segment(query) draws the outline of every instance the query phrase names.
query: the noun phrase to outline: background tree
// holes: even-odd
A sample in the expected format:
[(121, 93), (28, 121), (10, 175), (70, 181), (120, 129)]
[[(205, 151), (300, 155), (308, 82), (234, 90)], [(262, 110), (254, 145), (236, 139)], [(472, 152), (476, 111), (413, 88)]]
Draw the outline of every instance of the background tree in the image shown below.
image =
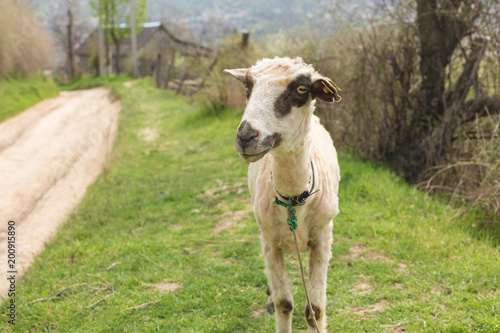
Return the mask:
[[(115, 49), (115, 73), (120, 74), (120, 42), (123, 38), (130, 37), (130, 29), (128, 25), (129, 20), (130, 0), (93, 0), (91, 3), (91, 7), (94, 13), (100, 18), (105, 30), (106, 41), (113, 41)], [(134, 9), (136, 25), (136, 34), (140, 32), (141, 25), (146, 21), (146, 8), (147, 0), (134, 0)]]
[[(482, 90), (479, 85), (471, 99), (470, 90), (478, 78), (478, 72), (490, 39), (483, 17), (494, 14), (498, 15), (498, 3), (485, 1), (455, 1), (417, 0), (417, 37), (419, 41), (419, 67), (421, 82), (415, 102), (411, 121), (407, 122), (407, 128), (401, 134), (397, 141), (397, 147), (389, 158), (409, 160), (411, 152), (419, 154), (420, 162), (406, 170), (405, 175), (411, 180), (416, 180), (421, 176), (426, 177), (425, 169), (447, 162), (452, 152), (452, 143), (456, 130), (466, 122), (474, 120), (475, 116), (485, 116), (487, 111), (498, 114), (500, 107), (500, 99), (498, 95), (490, 96), (488, 91)], [(463, 66), (461, 72), (454, 74), (455, 80), (450, 78), (453, 55), (457, 52), (462, 52)], [(394, 65), (394, 73), (404, 77), (412, 73), (404, 69), (395, 61)], [(408, 95), (410, 86), (408, 86), (404, 94)]]
[[(398, 1), (387, 0), (354, 24), (343, 21), (344, 25), (336, 27), (337, 31), (325, 53), (335, 58), (330, 60), (318, 59), (315, 66), (327, 73), (331, 71), (345, 92), (342, 104), (323, 114), (333, 119), (332, 130), (337, 141), (343, 141), (365, 157), (379, 159), (390, 166), (410, 182), (421, 185), (430, 190), (446, 191), (456, 197), (468, 198), (492, 209), (493, 215), (500, 214), (500, 143), (498, 130), (500, 107), (500, 5), (499, 1), (459, 0), (432, 0)], [(331, 15), (338, 17), (340, 6), (336, 6)], [(325, 110), (329, 106), (320, 106)]]
[(69, 79), (75, 77), (77, 73), (77, 68), (75, 54), (75, 44), (84, 38), (90, 30), (90, 24), (82, 18), (82, 14), (83, 10), (82, 3), (76, 0), (63, 0), (63, 1), (55, 3), (54, 9), (55, 11), (53, 15), (50, 19), (50, 28), (55, 37), (54, 39), (55, 47), (64, 49), (66, 56), (66, 67), (65, 71), (68, 75)]

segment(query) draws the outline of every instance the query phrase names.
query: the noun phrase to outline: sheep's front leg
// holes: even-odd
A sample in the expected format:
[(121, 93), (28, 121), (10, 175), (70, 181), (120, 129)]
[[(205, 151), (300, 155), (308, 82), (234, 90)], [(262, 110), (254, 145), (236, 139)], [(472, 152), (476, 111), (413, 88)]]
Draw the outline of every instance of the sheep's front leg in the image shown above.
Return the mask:
[(279, 249), (270, 242), (262, 238), (262, 246), (270, 292), (270, 298), (274, 304), (276, 324), (276, 332), (283, 333), (287, 333), (291, 332), (291, 321), (293, 309), (293, 300), (287, 280), (283, 255)]
[[(333, 241), (332, 236), (332, 223), (330, 222), (322, 231), (318, 233), (318, 237), (311, 239), (311, 247), (309, 255), (309, 282), (308, 291), (317, 322), (321, 332), (326, 332), (326, 291), (327, 273), (330, 257), (331, 259), (331, 246)], [(310, 311), (306, 303), (306, 308), (305, 313), (308, 324), (308, 333), (317, 332), (313, 318), (309, 319)]]

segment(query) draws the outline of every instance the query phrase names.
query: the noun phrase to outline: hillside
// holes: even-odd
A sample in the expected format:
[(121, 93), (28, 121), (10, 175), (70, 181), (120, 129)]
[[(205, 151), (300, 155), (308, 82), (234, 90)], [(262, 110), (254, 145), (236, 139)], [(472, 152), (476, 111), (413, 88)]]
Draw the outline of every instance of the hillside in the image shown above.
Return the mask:
[(299, 33), (314, 27), (319, 32), (323, 29), (331, 33), (335, 23), (332, 19), (332, 14), (342, 12), (343, 20), (348, 21), (359, 20), (373, 11), (375, 0), (359, 0), (341, 3), (337, 1), (319, 1), (307, 0), (303, 1), (269, 0), (247, 1), (237, 0), (233, 1), (223, 0), (204, 0), (200, 1), (190, 0), (179, 2), (165, 2), (161, 0), (149, 0), (148, 5), (152, 20), (166, 20), (173, 23), (180, 23), (194, 29), (198, 26), (203, 26), (202, 32), (212, 29), (220, 29), (224, 26), (231, 28), (250, 30), (255, 35), (263, 35), (281, 30), (286, 30), (293, 33)]
[[(0, 327), (1, 331), (119, 332), (152, 331), (175, 332), (268, 332), (273, 330), (275, 320), (265, 312), (266, 281), (259, 243), (259, 230), (252, 216), (246, 184), (246, 165), (231, 148), (240, 115), (233, 111), (217, 112), (188, 104), (185, 98), (168, 91), (156, 90), (149, 79), (124, 83), (118, 80), (109, 83), (122, 100), (119, 134), (105, 170), (90, 188), (77, 209), (19, 282), (17, 322), (15, 326), (8, 326), (6, 304), (2, 304)], [(343, 152), (339, 157), (342, 174), (340, 193), (341, 212), (335, 220), (333, 252), (328, 278), (328, 328), (335, 332), (422, 332), (500, 332), (500, 259), (498, 246), (486, 237), (475, 234), (471, 226), (477, 217), (471, 213), (460, 217), (457, 210), (414, 189), (384, 168), (360, 161)], [(304, 299), (297, 262), (292, 256), (286, 258), (289, 275), (295, 293), (294, 328), (305, 329), (307, 325), (303, 317)]]

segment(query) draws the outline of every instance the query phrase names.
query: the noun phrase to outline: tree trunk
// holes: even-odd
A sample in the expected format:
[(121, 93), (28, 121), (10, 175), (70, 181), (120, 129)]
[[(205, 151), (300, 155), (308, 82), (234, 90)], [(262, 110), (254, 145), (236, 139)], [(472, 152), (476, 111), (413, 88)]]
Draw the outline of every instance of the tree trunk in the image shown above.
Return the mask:
[(111, 29), (111, 36), (113, 40), (115, 47), (115, 74), (118, 75), (120, 74), (120, 41), (116, 34), (114, 25)]
[(455, 8), (437, 8), (437, 0), (417, 0), (417, 20), (421, 49), (420, 71), (422, 79), (421, 92), (417, 116), (414, 120), (414, 126), (411, 128), (416, 128), (420, 125), (422, 129), (426, 132), (434, 127), (433, 123), (441, 118), (444, 113), (444, 103), (443, 98), (445, 82), (445, 71), (451, 59), (453, 53), (461, 39), (465, 36), (466, 30), (466, 26), (451, 14)]
[(161, 88), (163, 84), (163, 69), (162, 56), (161, 54), (157, 54), (157, 57), (155, 67), (154, 75), (156, 83), (156, 87), (159, 88)]
[(168, 85), (171, 78), (173, 67), (174, 69), (175, 63), (175, 58), (176, 50), (174, 49), (173, 48), (172, 53), (170, 63), (168, 68), (164, 84), (163, 88), (166, 89), (168, 88)]
[(465, 98), (475, 77), (485, 49), (485, 42), (479, 42), (472, 46), (467, 62), (459, 79), (449, 92), (445, 92), (446, 70), (450, 63), (452, 55), (459, 45), (462, 39), (470, 33), (469, 27), (476, 17), (473, 10), (469, 10), (465, 15), (460, 14), (468, 6), (460, 1), (445, 1), (438, 4), (437, 0), (417, 0), (417, 23), (420, 42), (420, 76), (422, 80), (419, 90), (417, 103), (409, 128), (396, 145), (395, 151), (388, 156), (389, 162), (411, 182), (417, 182), (421, 177), (425, 178), (424, 171), (446, 161), (452, 148), (452, 138), (455, 131), (461, 123), (457, 116), (463, 108)]
[[(109, 75), (111, 71), (110, 64), (111, 63), (110, 58), (109, 36), (108, 34), (110, 28), (106, 26), (109, 20), (105, 19), (104, 22), (105, 49), (106, 63), (106, 74), (108, 74)], [(110, 17), (110, 12), (109, 3), (106, 3), (105, 10), (105, 17), (108, 18)]]
[(119, 40), (115, 40), (116, 58), (115, 67), (116, 75), (119, 75), (120, 73), (120, 42)]
[(75, 60), (74, 51), (73, 30), (73, 16), (72, 12), (70, 8), (68, 8), (67, 10), (68, 20), (67, 31), (67, 35), (68, 41), (67, 39), (68, 47), (68, 58), (69, 72), (69, 76), (70, 78), (74, 78), (75, 74)]
[(444, 114), (441, 121), (438, 132), (438, 147), (437, 152), (439, 156), (452, 150), (452, 138), (455, 131), (463, 122), (464, 118), (462, 116), (465, 111), (464, 103), (467, 95), (476, 78), (480, 63), (485, 53), (487, 42), (485, 39), (480, 38), (473, 41), (472, 45), (461, 75), (455, 84), (454, 89), (446, 94), (443, 98), (445, 102)]

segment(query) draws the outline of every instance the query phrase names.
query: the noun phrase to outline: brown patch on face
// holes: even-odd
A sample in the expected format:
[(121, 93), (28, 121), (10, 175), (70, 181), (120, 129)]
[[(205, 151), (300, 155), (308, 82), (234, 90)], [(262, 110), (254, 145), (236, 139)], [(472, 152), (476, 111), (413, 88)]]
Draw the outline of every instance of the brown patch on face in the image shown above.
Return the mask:
[(275, 134), (266, 137), (262, 142), (263, 145), (271, 145), (272, 143), (273, 148), (274, 148), (278, 147), (281, 143), (282, 140), (281, 135), (282, 134), (277, 133), (273, 133)]
[[(298, 77), (288, 84), (285, 90), (276, 100), (274, 104), (274, 110), (277, 117), (280, 118), (287, 116), (291, 111), (292, 107), (297, 107), (299, 108), (305, 105), (309, 99), (309, 91), (311, 83), (310, 77), (306, 75), (299, 75)], [(301, 94), (296, 89), (301, 86), (307, 87), (307, 92)]]

